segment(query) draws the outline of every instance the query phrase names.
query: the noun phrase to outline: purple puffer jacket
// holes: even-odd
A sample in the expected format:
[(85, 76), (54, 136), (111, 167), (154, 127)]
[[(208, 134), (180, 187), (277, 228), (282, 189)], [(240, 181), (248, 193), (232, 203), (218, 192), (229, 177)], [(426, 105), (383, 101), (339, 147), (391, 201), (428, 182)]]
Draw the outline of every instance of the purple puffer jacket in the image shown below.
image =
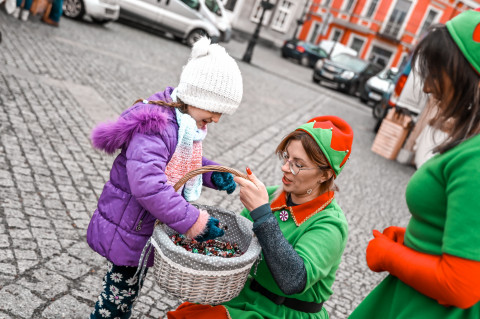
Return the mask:
[[(199, 215), (199, 210), (190, 204), (168, 184), (164, 169), (174, 153), (177, 143), (178, 126), (174, 109), (150, 104), (137, 103), (122, 114), (117, 121), (100, 124), (94, 129), (91, 136), (94, 147), (112, 154), (118, 149), (122, 149), (113, 164), (110, 174), (110, 179), (105, 185), (98, 202), (98, 206), (90, 222), (87, 233), (87, 240), (90, 247), (116, 265), (131, 266), (138, 266), (140, 255), (148, 239), (152, 235), (155, 221), (157, 219), (183, 234), (196, 222)], [(173, 88), (169, 87), (163, 92), (159, 92), (150, 97), (149, 100), (162, 100), (170, 103)], [(211, 173), (204, 173), (203, 178), (204, 186), (215, 188), (211, 180)], [(203, 158), (202, 165), (218, 165)], [(153, 266), (153, 253), (146, 265)]]

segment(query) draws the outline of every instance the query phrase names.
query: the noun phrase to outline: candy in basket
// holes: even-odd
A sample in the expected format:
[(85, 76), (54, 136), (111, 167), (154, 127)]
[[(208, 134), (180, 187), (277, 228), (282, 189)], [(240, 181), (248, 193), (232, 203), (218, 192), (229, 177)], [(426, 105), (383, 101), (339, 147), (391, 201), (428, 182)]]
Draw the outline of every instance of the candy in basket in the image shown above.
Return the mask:
[[(245, 283), (252, 266), (259, 256), (261, 248), (252, 230), (252, 222), (246, 218), (235, 213), (218, 207), (199, 205), (195, 205), (200, 209), (207, 210), (210, 215), (218, 219), (222, 225), (229, 226), (225, 231), (225, 235), (217, 239), (226, 242), (235, 243), (243, 254), (237, 257), (229, 258), (218, 256), (199, 254), (190, 252), (172, 242), (171, 237), (176, 234), (174, 230), (163, 224), (157, 224), (150, 241), (155, 250), (155, 261), (153, 272), (158, 285), (171, 294), (185, 301), (214, 305), (231, 300), (239, 294)], [(175, 185), (176, 191), (190, 177), (210, 170), (231, 172), (238, 176), (244, 176), (243, 174), (231, 169), (220, 166), (205, 166), (198, 170), (191, 171)]]

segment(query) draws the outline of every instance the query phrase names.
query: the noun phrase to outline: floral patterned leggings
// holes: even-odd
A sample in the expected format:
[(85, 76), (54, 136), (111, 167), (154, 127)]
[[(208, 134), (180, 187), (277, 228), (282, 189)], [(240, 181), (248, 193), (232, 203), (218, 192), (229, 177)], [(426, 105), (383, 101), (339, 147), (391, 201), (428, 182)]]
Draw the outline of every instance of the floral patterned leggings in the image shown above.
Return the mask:
[[(90, 316), (90, 319), (105, 318), (115, 318), (126, 319), (130, 317), (133, 304), (137, 297), (139, 291), (138, 276), (134, 276), (138, 267), (118, 266), (108, 261), (108, 270), (103, 280), (103, 291), (99, 296), (94, 309)], [(141, 284), (143, 287), (143, 280)]]

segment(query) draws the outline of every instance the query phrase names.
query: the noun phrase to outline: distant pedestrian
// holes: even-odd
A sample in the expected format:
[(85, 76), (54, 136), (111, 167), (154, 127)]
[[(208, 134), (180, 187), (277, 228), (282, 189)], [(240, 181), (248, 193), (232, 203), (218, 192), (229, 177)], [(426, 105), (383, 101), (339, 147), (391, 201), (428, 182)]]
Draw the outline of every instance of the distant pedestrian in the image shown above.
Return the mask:
[(351, 319), (373, 318), (392, 319), (459, 318), (480, 319), (480, 118), (480, 11), (467, 10), (443, 25), (435, 26), (415, 48), (412, 65), (418, 68), (424, 83), (423, 90), (437, 100), (438, 113), (431, 123), (436, 129), (448, 131), (448, 138), (434, 150), (439, 153), (424, 163), (412, 177), (406, 189), (406, 200), (412, 216), (406, 228), (391, 226), (381, 232), (374, 230), (374, 238), (369, 242), (366, 253), (367, 265), (375, 272), (387, 271), (389, 275), (373, 290), (351, 315)]
[(63, 9), (63, 0), (53, 0), (52, 5), (50, 12), (48, 16), (43, 16), (41, 21), (47, 24), (52, 26), (57, 27), (59, 26), (59, 22), (62, 15)]
[(241, 214), (253, 221), (253, 230), (262, 248), (262, 260), (252, 268), (249, 279), (238, 296), (218, 306), (201, 305), (185, 302), (175, 310), (167, 313), (168, 319), (325, 319), (329, 318), (328, 312), (323, 305), (333, 293), (332, 289), (343, 252), (347, 243), (348, 231), (347, 221), (341, 208), (335, 199), (335, 179), (343, 169), (351, 153), (353, 138), (353, 131), (349, 124), (341, 118), (333, 116), (320, 116), (312, 119), (289, 134), (278, 144), (276, 152), (280, 159), (283, 176), (281, 186), (267, 187), (247, 168), (249, 181), (240, 177), (234, 177), (240, 187), (240, 199), (246, 208)]
[[(193, 45), (190, 59), (184, 67), (177, 88), (167, 87), (165, 91), (157, 92), (146, 100), (139, 100), (114, 122), (104, 123), (95, 128), (92, 134), (93, 146), (110, 154), (120, 151), (113, 164), (110, 174), (110, 179), (105, 185), (88, 228), (87, 239), (90, 247), (108, 260), (109, 268), (104, 278), (103, 289), (90, 318), (130, 318), (132, 304), (138, 293), (138, 278), (134, 276), (138, 265), (142, 250), (153, 232), (154, 224), (157, 219), (182, 234), (201, 241), (222, 236), (225, 232), (218, 227), (218, 220), (210, 216), (207, 211), (200, 210), (189, 203), (200, 196), (202, 185), (231, 193), (235, 190), (236, 186), (231, 173), (211, 172), (192, 178), (185, 184), (181, 193), (175, 192), (173, 185), (189, 171), (207, 165), (218, 165), (202, 156), (202, 141), (206, 136), (208, 123), (218, 122), (223, 114), (232, 114), (239, 107), (243, 92), (242, 76), (234, 59), (219, 44), (210, 44), (210, 39), (202, 38)], [(153, 265), (153, 254), (147, 263), (149, 267)]]
[[(30, 10), (33, 0), (16, 0), (16, 6), (12, 13), (11, 12), (12, 16), (19, 20), (19, 18), (23, 21), (27, 21), (29, 16)], [(7, 2), (8, 2), (13, 0), (7, 0)], [(22, 8), (22, 4), (23, 2), (23, 6)]]
[(15, 10), (17, 6), (16, 5), (16, 0), (0, 0), (0, 4), (5, 1), (5, 9), (6, 13), (12, 15)]

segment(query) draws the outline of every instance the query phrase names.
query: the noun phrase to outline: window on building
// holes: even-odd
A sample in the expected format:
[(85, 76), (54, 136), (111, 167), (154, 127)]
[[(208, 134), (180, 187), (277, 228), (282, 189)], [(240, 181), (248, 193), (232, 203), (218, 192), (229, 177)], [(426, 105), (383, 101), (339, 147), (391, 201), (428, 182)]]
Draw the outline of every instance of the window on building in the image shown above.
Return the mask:
[(364, 40), (360, 38), (354, 37), (352, 42), (350, 46), (353, 49), (359, 53), (360, 53), (361, 50), (365, 41)]
[(338, 29), (334, 29), (333, 31), (333, 35), (331, 39), (333, 41), (340, 41), (340, 39), (343, 33), (342, 31)]
[(407, 14), (411, 5), (411, 1), (407, 0), (398, 0), (389, 18), (384, 30), (384, 33), (393, 37), (398, 37), (401, 28), (405, 20)]
[(420, 31), (419, 35), (421, 35), (425, 33), (429, 27), (435, 20), (436, 16), (437, 18), (438, 13), (437, 11), (430, 9), (427, 14)]
[[(250, 16), (250, 20), (255, 23), (258, 23), (260, 19), (263, 9), (261, 5), (262, 0), (256, 0), (255, 4), (253, 7), (252, 12)], [(264, 17), (262, 25), (267, 26), (272, 13), (272, 10), (267, 10), (264, 15)], [(277, 0), (269, 0), (270, 3), (275, 4)]]
[(315, 22), (314, 23), (313, 28), (310, 34), (309, 39), (308, 41), (313, 44), (315, 44), (320, 32), (320, 29), (321, 25), (319, 23)]
[(346, 5), (344, 9), (344, 11), (350, 12), (352, 9), (355, 2), (355, 0), (347, 0)]
[(290, 0), (279, 0), (276, 11), (271, 23), (271, 28), (277, 31), (284, 32), (288, 30), (291, 21), (296, 8), (295, 3)]
[(392, 51), (373, 45), (372, 48), (369, 59), (372, 62), (383, 67), (386, 67), (389, 63), (391, 57), (393, 53)]
[(378, 0), (372, 0), (369, 5), (368, 9), (365, 15), (365, 17), (370, 18), (372, 17), (375, 11), (378, 4)]

